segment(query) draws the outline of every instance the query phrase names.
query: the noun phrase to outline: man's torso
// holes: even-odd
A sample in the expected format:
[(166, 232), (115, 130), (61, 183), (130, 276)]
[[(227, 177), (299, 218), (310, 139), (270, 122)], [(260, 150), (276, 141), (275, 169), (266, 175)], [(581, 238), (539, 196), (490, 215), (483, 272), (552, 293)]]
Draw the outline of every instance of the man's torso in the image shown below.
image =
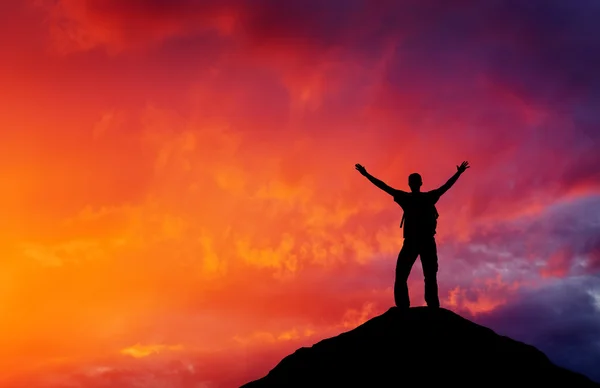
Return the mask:
[(401, 206), (404, 212), (403, 231), (404, 238), (416, 238), (420, 239), (434, 236), (436, 232), (437, 222), (437, 212), (435, 208), (435, 204), (440, 197), (434, 191), (428, 192), (420, 192), (416, 193), (410, 192), (399, 192), (394, 196), (394, 200)]

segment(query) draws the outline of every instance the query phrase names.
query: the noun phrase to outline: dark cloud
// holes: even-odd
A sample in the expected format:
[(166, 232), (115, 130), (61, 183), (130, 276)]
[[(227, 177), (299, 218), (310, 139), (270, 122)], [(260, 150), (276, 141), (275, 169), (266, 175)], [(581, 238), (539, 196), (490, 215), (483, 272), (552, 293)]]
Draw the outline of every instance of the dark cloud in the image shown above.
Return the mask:
[[(520, 282), (536, 279), (543, 274), (550, 276), (577, 276), (585, 274), (592, 275), (598, 273), (598, 253), (600, 230), (600, 220), (597, 215), (600, 214), (600, 196), (592, 196), (583, 198), (558, 202), (538, 214), (522, 216), (513, 220), (498, 221), (491, 224), (474, 222), (470, 227), (472, 231), (468, 242), (461, 242), (450, 239), (445, 241), (439, 249), (441, 267), (440, 278), (445, 283), (450, 285), (459, 281), (463, 284), (471, 284), (474, 278), (493, 278), (500, 275), (504, 282)], [(444, 220), (444, 224), (451, 222)]]
[(540, 349), (554, 362), (569, 369), (582, 373), (600, 383), (600, 370), (596, 367), (600, 362), (600, 294), (600, 277), (596, 275), (582, 278), (573, 278), (541, 288), (532, 290), (521, 290), (519, 298), (507, 305), (491, 312), (474, 318), (476, 322), (491, 328), (498, 333), (532, 345)]
[[(118, 45), (153, 40), (160, 33), (168, 40), (178, 36), (196, 36), (198, 45), (208, 44), (199, 34), (214, 29), (227, 30), (233, 40), (260, 50), (282, 49), (289, 55), (302, 55), (314, 63), (326, 57), (329, 51), (346, 60), (379, 60), (384, 49), (392, 43), (397, 48), (386, 69), (385, 84), (391, 89), (386, 95), (391, 109), (419, 118), (435, 119), (437, 110), (445, 113), (439, 118), (447, 123), (451, 112), (460, 112), (462, 124), (491, 124), (509, 132), (515, 127), (514, 112), (508, 111), (495, 101), (481, 98), (490, 93), (490, 87), (514, 92), (525, 99), (523, 109), (540, 109), (575, 118), (576, 130), (598, 142), (597, 126), (599, 120), (594, 108), (600, 97), (600, 78), (596, 70), (600, 65), (600, 28), (596, 22), (600, 14), (600, 9), (596, 3), (584, 0), (565, 2), (556, 0), (508, 1), (453, 1), (430, 0), (393, 2), (385, 0), (319, 1), (229, 0), (223, 1), (159, 0), (122, 2), (116, 0), (68, 2), (60, 0), (62, 20), (68, 20), (81, 32), (111, 31), (108, 35), (96, 36), (97, 44)], [(411, 93), (410, 111), (405, 111), (394, 97), (395, 92)], [(472, 110), (475, 99), (488, 103), (483, 113)], [(510, 139), (518, 135), (512, 132), (502, 139)], [(556, 129), (546, 126), (545, 131)]]

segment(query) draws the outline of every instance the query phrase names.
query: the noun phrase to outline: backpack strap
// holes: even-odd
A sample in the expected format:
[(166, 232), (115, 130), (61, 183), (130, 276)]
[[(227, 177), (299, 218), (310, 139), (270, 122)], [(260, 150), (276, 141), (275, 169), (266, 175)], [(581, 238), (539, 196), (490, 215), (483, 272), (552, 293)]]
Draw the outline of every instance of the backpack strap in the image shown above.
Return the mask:
[(403, 213), (402, 219), (400, 224), (400, 228), (404, 227), (403, 226), (403, 225), (405, 218), (405, 213)]

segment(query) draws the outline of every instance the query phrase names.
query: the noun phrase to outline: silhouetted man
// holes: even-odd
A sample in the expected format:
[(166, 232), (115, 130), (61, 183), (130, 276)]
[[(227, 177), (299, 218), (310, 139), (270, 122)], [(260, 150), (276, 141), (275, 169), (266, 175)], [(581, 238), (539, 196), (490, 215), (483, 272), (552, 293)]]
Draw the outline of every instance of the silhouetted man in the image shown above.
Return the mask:
[(438, 262), (435, 238), (438, 214), (435, 205), (439, 199), (457, 180), (462, 173), (470, 167), (466, 161), (457, 167), (457, 172), (442, 186), (437, 189), (427, 192), (421, 192), (422, 178), (418, 173), (409, 174), (408, 181), (411, 192), (406, 192), (392, 188), (382, 181), (370, 175), (362, 165), (356, 163), (355, 168), (376, 186), (392, 196), (401, 207), (404, 213), (400, 227), (403, 227), (404, 242), (397, 261), (394, 289), (394, 297), (396, 306), (407, 309), (410, 305), (407, 282), (410, 272), (418, 256), (420, 256), (425, 280), (425, 299), (427, 306), (436, 308), (440, 306), (438, 294), (437, 280)]

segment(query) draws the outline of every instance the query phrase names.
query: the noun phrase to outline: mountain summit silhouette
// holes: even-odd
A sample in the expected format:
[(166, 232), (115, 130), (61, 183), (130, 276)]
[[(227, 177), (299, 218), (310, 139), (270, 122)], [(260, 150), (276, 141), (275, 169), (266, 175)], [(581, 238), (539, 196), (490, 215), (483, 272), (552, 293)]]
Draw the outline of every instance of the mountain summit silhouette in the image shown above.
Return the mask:
[(534, 347), (497, 334), (490, 329), (472, 322), (446, 309), (422, 307), (403, 309), (394, 307), (352, 330), (319, 342), (309, 348), (303, 347), (286, 357), (264, 377), (246, 384), (241, 388), (286, 387), (397, 387), (454, 385), (463, 387), (502, 386), (501, 384), (576, 387), (600, 387), (585, 376), (554, 365), (543, 353)]

